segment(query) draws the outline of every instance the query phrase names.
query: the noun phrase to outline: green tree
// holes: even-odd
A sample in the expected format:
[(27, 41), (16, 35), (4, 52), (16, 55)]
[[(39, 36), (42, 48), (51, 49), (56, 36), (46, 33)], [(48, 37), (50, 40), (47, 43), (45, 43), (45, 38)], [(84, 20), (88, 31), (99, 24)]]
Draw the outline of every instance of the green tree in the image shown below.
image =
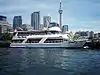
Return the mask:
[(12, 34), (8, 33), (1, 33), (0, 36), (0, 40), (8, 42), (9, 40), (10, 42), (12, 38)]
[(74, 35), (73, 38), (75, 40), (79, 39), (80, 36), (78, 35)]

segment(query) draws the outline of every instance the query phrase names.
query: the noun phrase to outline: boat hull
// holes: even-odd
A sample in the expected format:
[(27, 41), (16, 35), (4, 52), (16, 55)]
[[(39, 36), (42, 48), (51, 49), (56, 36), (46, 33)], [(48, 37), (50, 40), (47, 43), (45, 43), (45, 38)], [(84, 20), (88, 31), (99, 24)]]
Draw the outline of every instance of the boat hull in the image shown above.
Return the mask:
[(85, 42), (78, 42), (76, 43), (12, 43), (11, 42), (10, 47), (17, 48), (83, 48), (83, 44), (84, 46)]

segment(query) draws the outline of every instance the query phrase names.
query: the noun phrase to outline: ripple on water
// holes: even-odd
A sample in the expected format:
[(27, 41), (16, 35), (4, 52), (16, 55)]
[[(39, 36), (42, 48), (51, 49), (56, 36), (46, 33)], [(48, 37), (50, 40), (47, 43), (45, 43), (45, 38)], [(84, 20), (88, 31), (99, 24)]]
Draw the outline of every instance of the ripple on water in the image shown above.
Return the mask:
[(100, 75), (100, 71), (99, 73), (100, 67), (100, 51), (98, 50), (85, 50), (81, 49), (83, 50), (71, 49), (40, 49), (26, 48), (28, 49), (22, 48), (6, 48), (8, 49), (4, 48), (1, 48), (0, 51), (0, 75)]

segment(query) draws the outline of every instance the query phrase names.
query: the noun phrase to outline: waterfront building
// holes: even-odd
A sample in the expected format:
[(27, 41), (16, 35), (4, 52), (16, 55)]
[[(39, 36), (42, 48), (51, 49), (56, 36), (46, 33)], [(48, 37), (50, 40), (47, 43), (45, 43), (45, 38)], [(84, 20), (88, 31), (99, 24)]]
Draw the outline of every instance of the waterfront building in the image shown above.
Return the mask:
[(100, 33), (95, 33), (94, 36), (94, 38), (100, 38)]
[(63, 25), (62, 28), (62, 32), (64, 32), (68, 31), (68, 25)]
[(40, 11), (36, 11), (38, 12), (33, 12), (31, 15), (31, 26), (32, 26), (34, 30), (39, 30), (40, 28)]
[(0, 19), (0, 33), (6, 33), (11, 31), (11, 26), (7, 21), (7, 17), (6, 16), (2, 16), (1, 14)]
[(74, 34), (78, 35), (83, 38), (87, 38), (88, 39), (89, 38), (90, 39), (94, 38), (94, 32), (92, 31), (81, 31), (77, 32)]
[(95, 33), (94, 36), (93, 41), (96, 42), (100, 42), (100, 33)]
[(81, 31), (74, 33), (77, 34), (81, 36), (88, 36), (87, 30), (86, 32), (84, 31)]
[(30, 26), (32, 25), (26, 24), (22, 24), (21, 29), (22, 27), (23, 31), (27, 31), (32, 30), (34, 29)]
[(13, 21), (13, 29), (16, 29), (17, 27), (21, 27), (22, 23), (22, 16), (14, 16)]
[(89, 39), (90, 38), (93, 38), (94, 36), (94, 32), (92, 31), (91, 30), (88, 34)]
[(43, 23), (45, 28), (49, 28), (48, 27), (51, 21), (51, 17), (49, 16), (44, 16), (43, 19)]
[(23, 31), (27, 31), (27, 24), (22, 24), (21, 27), (23, 30)]
[(78, 35), (82, 38), (88, 39), (89, 38), (88, 33), (89, 35), (89, 31), (78, 31), (80, 32), (76, 32), (75, 35)]

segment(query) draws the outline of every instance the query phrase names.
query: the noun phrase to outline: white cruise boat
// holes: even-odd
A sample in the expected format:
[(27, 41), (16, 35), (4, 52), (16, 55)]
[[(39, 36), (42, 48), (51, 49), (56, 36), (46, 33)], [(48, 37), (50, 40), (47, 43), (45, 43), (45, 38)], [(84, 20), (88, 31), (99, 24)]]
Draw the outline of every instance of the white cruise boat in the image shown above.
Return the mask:
[(56, 31), (54, 27), (54, 29), (52, 28), (48, 29), (50, 30), (35, 31), (21, 31), (15, 32), (13, 37), (12, 40), (12, 44), (11, 42), (10, 47), (15, 47), (15, 48), (19, 47), (20, 49), (22, 47), (29, 48), (27, 47), (31, 48), (29, 47), (40, 48), (83, 48), (83, 46), (85, 43), (85, 41), (83, 40), (75, 40), (71, 39), (70, 34), (71, 33), (61, 33), (60, 29), (59, 31), (58, 29), (60, 28), (56, 29)]

